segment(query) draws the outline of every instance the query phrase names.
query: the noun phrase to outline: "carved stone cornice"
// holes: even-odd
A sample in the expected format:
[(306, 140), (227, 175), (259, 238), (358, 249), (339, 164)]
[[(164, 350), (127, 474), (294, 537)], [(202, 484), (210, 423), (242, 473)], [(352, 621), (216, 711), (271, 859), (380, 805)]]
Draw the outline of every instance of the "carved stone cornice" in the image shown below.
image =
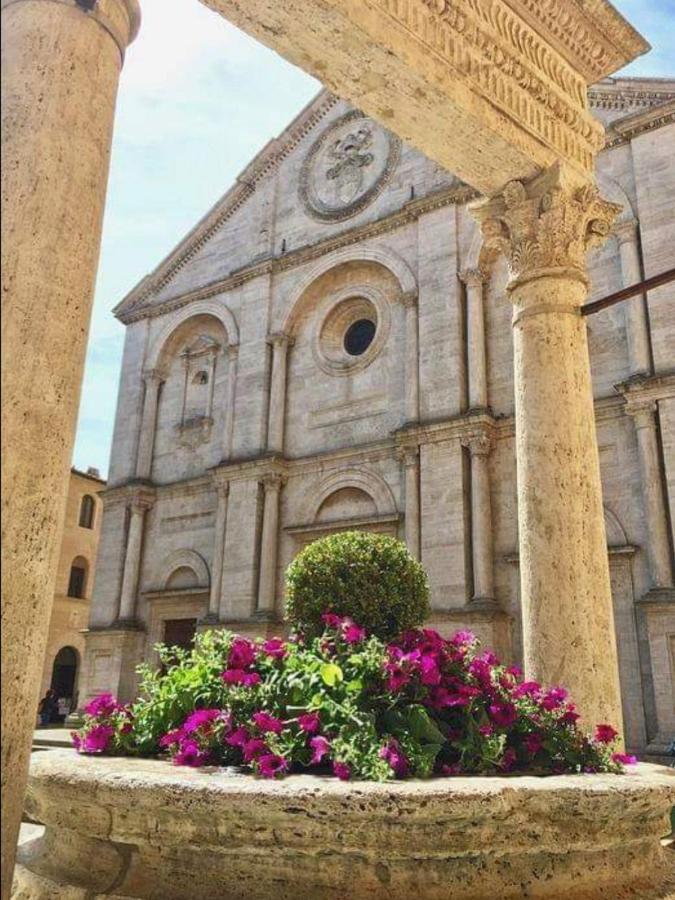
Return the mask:
[(630, 141), (641, 134), (654, 129), (662, 127), (675, 122), (675, 98), (671, 100), (617, 121), (613, 122), (606, 132), (605, 143), (605, 150), (616, 146)]
[(653, 425), (658, 400), (675, 398), (675, 370), (650, 376), (651, 375), (638, 374), (614, 386), (615, 390), (624, 398), (624, 411), (635, 419), (636, 427)]
[(544, 275), (564, 274), (587, 283), (585, 256), (591, 247), (601, 244), (610, 232), (614, 221), (621, 211), (621, 206), (602, 199), (597, 188), (590, 184), (579, 186), (560, 166), (556, 165), (528, 183), (512, 180), (499, 196), (474, 207), (473, 212), (481, 223), (485, 250), (496, 254), (503, 253), (508, 259), (511, 277), (507, 290), (512, 290), (521, 284)]

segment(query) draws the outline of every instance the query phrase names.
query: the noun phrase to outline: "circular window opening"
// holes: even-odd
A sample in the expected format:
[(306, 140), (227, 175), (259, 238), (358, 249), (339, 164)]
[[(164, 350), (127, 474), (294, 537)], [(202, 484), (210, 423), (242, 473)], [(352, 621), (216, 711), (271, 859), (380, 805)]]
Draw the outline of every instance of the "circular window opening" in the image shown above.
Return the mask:
[(352, 356), (360, 356), (368, 349), (374, 338), (376, 330), (376, 325), (372, 320), (366, 319), (359, 319), (351, 324), (347, 330), (344, 337), (344, 347), (347, 353)]

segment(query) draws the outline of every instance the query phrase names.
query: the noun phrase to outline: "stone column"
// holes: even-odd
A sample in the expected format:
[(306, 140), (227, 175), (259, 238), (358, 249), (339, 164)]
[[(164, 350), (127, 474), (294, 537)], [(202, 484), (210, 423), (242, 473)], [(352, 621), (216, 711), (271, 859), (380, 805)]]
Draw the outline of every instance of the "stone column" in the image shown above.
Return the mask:
[[(651, 361), (648, 330), (644, 297), (636, 296), (623, 302), (628, 349), (630, 374), (649, 374), (651, 370)], [(638, 240), (638, 224), (634, 219), (617, 224), (614, 231), (619, 246), (623, 286), (627, 287), (640, 282), (642, 277)]]
[(481, 269), (469, 269), (461, 274), (466, 287), (467, 329), (468, 371), (469, 389), (469, 408), (474, 409), (488, 407), (486, 348), (483, 295), (485, 277)]
[(234, 410), (236, 395), (236, 386), (238, 355), (239, 347), (236, 343), (228, 346), (226, 350), (228, 359), (227, 390), (224, 430), (224, 460), (231, 460), (233, 449)]
[(146, 479), (150, 478), (156, 427), (159, 392), (164, 378), (158, 370), (154, 369), (144, 372), (145, 390), (137, 456), (136, 474), (137, 478)]
[(31, 0), (2, 0), (2, 360), (2, 545), (3, 648), (2, 661), (2, 897), (9, 896), (43, 660), (52, 603), (100, 239), (117, 86), (125, 48), (139, 28), (137, 0), (105, 0), (88, 12), (76, 4)]
[(122, 581), (118, 619), (116, 624), (133, 624), (136, 620), (136, 605), (144, 527), (145, 513), (152, 505), (150, 500), (135, 496), (131, 501), (130, 508), (130, 515)]
[(412, 556), (416, 559), (420, 559), (420, 496), (419, 473), (419, 447), (402, 447), (399, 457), (403, 463), (405, 474), (405, 542)]
[(513, 304), (514, 371), (519, 543), (522, 595), (524, 659), (527, 676), (547, 684), (567, 686), (582, 713), (584, 726), (607, 721), (622, 729), (617, 657), (589, 358), (585, 324), (579, 308), (587, 298), (586, 249), (607, 236), (620, 207), (600, 199), (596, 189), (556, 166), (528, 184), (511, 181), (500, 195), (481, 204), (476, 211), (482, 222), (486, 247), (507, 252), (511, 273), (508, 289)]
[(282, 477), (276, 474), (271, 474), (263, 477), (262, 481), (264, 492), (263, 519), (262, 527), (260, 561), (257, 613), (261, 618), (274, 618), (275, 612), (275, 605), (279, 519), (279, 506)]
[(217, 497), (217, 503), (214, 533), (214, 540), (210, 595), (209, 600), (208, 621), (217, 621), (219, 617), (221, 597), (225, 539), (226, 533), (227, 512), (229, 489), (229, 482), (224, 482), (216, 485)]
[(489, 455), (491, 451), (491, 441), (489, 435), (477, 435), (467, 441), (471, 462), (471, 522), (472, 558), (474, 589), (472, 602), (485, 602), (494, 603), (493, 544), (492, 519), (489, 470)]
[(633, 418), (636, 431), (647, 537), (647, 551), (652, 587), (655, 589), (672, 587), (671, 554), (669, 541), (665, 503), (657, 437), (656, 404), (653, 400), (633, 400), (629, 397), (626, 410)]
[(273, 347), (273, 352), (268, 419), (267, 448), (270, 453), (283, 454), (286, 388), (287, 368), (287, 356), (289, 347), (292, 346), (292, 340), (288, 335), (281, 333), (270, 335), (267, 342)]
[(418, 317), (418, 295), (414, 292), (408, 292), (401, 297), (406, 310), (405, 319), (406, 330), (405, 387), (405, 405), (406, 421), (416, 423), (419, 419), (419, 358)]

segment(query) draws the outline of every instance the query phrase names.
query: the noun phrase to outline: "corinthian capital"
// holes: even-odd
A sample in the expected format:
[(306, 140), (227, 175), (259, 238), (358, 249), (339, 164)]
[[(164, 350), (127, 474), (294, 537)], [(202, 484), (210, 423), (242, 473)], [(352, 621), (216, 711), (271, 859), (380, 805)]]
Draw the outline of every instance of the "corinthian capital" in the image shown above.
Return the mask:
[(474, 207), (474, 213), (481, 223), (485, 248), (507, 255), (511, 274), (509, 289), (537, 277), (562, 272), (586, 281), (585, 255), (591, 247), (601, 244), (609, 234), (621, 207), (600, 197), (597, 187), (590, 183), (580, 186), (578, 180), (572, 180), (559, 164), (527, 183), (512, 181), (496, 196)]

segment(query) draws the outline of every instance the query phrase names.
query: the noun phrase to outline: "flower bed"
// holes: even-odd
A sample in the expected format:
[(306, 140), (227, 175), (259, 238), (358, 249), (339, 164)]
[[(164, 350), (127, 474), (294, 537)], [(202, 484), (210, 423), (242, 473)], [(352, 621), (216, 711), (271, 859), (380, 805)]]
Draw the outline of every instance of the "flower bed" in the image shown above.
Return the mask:
[(228, 632), (208, 632), (199, 636), (191, 654), (163, 652), (168, 671), (163, 676), (146, 669), (141, 700), (125, 708), (109, 695), (97, 697), (87, 707), (85, 724), (73, 737), (79, 752), (149, 756), (168, 755), (178, 766), (243, 765), (265, 779), (302, 771), (330, 771), (343, 781), (352, 778), (382, 781), (395, 778), (527, 772), (541, 774), (619, 772), (635, 759), (611, 750), (618, 732), (609, 724), (600, 723), (590, 737), (577, 726), (578, 713), (563, 687), (546, 688), (524, 679), (517, 667), (501, 665), (491, 652), (481, 650), (473, 634), (463, 630), (448, 639), (429, 629), (410, 630), (386, 644), (349, 618), (326, 612), (323, 633), (317, 637), (251, 641)]

